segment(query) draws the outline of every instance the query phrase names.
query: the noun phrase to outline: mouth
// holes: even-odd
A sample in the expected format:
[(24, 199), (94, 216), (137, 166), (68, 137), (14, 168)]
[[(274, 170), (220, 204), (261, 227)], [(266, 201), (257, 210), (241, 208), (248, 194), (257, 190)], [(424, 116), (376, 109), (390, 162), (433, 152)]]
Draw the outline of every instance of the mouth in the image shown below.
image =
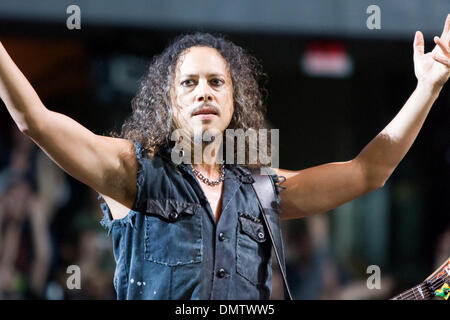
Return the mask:
[(193, 117), (197, 116), (201, 116), (203, 118), (209, 118), (214, 116), (218, 116), (218, 114), (215, 110), (214, 108), (210, 107), (206, 107), (197, 111), (192, 114)]

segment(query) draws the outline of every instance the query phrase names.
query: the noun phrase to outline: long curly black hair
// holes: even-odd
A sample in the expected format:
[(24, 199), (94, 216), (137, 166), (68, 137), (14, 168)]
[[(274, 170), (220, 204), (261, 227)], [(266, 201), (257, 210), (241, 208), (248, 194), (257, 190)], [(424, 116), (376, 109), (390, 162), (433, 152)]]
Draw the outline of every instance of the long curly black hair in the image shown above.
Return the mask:
[[(227, 40), (223, 36), (206, 33), (195, 33), (179, 36), (160, 54), (153, 58), (146, 74), (141, 81), (136, 94), (132, 101), (132, 113), (123, 124), (120, 133), (111, 132), (112, 136), (138, 141), (150, 156), (154, 155), (160, 148), (171, 144), (170, 138), (173, 130), (175, 129), (172, 114), (170, 91), (174, 77), (175, 68), (178, 60), (185, 50), (195, 46), (204, 46), (216, 49), (223, 57), (227, 63), (231, 75), (233, 87), (234, 112), (228, 129), (258, 130), (266, 128), (264, 116), (266, 110), (264, 103), (267, 94), (263, 84), (267, 79), (258, 60), (249, 54), (242, 48)], [(250, 147), (246, 138), (246, 162), (243, 166), (252, 167), (262, 167), (259, 158), (256, 164), (248, 164), (248, 152)], [(267, 156), (270, 156), (270, 131), (268, 132)], [(238, 155), (235, 154), (235, 162)], [(236, 153), (238, 148), (234, 148)]]

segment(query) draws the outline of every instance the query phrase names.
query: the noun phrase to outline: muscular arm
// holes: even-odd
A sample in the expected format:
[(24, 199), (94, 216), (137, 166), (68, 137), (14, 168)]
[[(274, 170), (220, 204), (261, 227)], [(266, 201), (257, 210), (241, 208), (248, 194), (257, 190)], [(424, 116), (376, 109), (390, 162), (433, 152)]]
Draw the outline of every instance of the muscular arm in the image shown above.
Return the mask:
[(282, 218), (297, 218), (328, 211), (383, 186), (385, 182), (405, 155), (415, 139), (438, 93), (431, 89), (418, 86), (406, 103), (394, 119), (351, 161), (330, 163), (298, 171), (291, 171), (279, 169), (277, 174), (287, 177), (287, 181), (283, 184), (287, 189), (281, 193), (282, 201)]
[(432, 52), (424, 54), (424, 41), (421, 32), (416, 33), (414, 44), (414, 55), (415, 71), (418, 81), (416, 89), (392, 121), (351, 161), (330, 163), (299, 171), (277, 170), (277, 174), (287, 178), (283, 186), (288, 188), (281, 193), (282, 219), (298, 218), (328, 211), (356, 198), (383, 186), (396, 167), (408, 151), (418, 134), (432, 106), (450, 73), (450, 54), (448, 46), (450, 39), (450, 14), (447, 18), (443, 33), (440, 38), (435, 37), (436, 47)]
[(134, 147), (131, 141), (109, 137), (97, 135), (67, 116), (47, 109), (43, 104), (31, 85), (12, 60), (0, 42), (0, 96), (19, 129), (28, 136), (60, 167), (73, 177), (89, 186), (98, 192), (115, 200), (126, 207), (132, 207), (136, 192), (136, 180), (137, 164), (134, 154)]

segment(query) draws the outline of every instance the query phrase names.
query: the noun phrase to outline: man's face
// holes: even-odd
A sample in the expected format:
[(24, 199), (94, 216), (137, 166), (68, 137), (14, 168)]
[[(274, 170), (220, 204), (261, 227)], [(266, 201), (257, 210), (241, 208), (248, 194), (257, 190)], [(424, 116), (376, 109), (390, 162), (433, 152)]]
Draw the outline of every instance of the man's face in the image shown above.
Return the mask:
[(217, 50), (209, 47), (191, 47), (181, 55), (176, 67), (174, 80), (171, 91), (171, 100), (173, 108), (173, 115), (176, 126), (187, 130), (191, 133), (200, 131), (203, 132), (208, 129), (215, 129), (223, 133), (228, 126), (231, 120), (233, 112), (233, 89), (231, 77), (226, 61)]

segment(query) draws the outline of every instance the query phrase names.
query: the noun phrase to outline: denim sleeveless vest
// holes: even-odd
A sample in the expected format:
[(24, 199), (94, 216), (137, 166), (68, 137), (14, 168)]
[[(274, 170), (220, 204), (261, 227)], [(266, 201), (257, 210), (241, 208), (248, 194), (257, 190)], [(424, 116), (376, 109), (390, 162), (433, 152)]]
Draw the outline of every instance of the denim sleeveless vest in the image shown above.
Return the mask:
[[(118, 299), (269, 299), (272, 287), (271, 282), (272, 271), (271, 264), (271, 242), (265, 228), (257, 200), (251, 185), (254, 181), (250, 171), (240, 166), (226, 165), (222, 199), (222, 213), (217, 224), (203, 190), (189, 167), (185, 164), (175, 165), (171, 160), (169, 148), (163, 149), (151, 158), (144, 156), (139, 143), (134, 143), (138, 163), (137, 184), (137, 195), (132, 208), (124, 218), (113, 220), (106, 202), (99, 196), (104, 217), (101, 223), (108, 231), (108, 235), (112, 235), (114, 256), (116, 263), (114, 278), (114, 285)], [(275, 186), (277, 203), (279, 208), (278, 190)], [(278, 183), (277, 176), (273, 174), (274, 183)]]

